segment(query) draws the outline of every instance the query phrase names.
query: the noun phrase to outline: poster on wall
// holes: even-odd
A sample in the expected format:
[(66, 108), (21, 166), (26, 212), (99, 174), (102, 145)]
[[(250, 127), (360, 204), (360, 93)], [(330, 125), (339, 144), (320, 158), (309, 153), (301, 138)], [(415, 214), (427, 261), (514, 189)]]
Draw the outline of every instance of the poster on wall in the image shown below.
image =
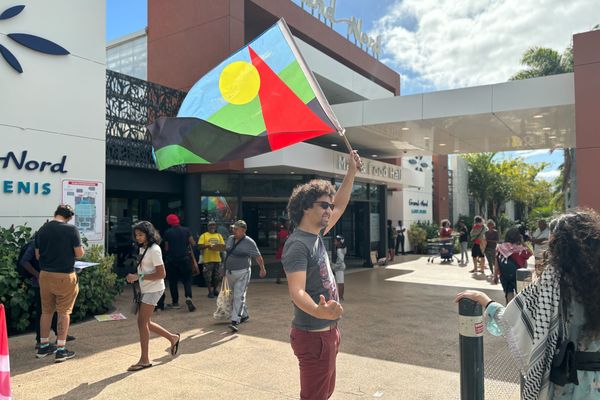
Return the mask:
[(62, 200), (63, 204), (69, 204), (75, 209), (75, 216), (71, 222), (77, 227), (81, 234), (86, 237), (89, 241), (102, 241), (104, 238), (104, 228), (103, 217), (104, 203), (103, 205), (104, 196), (103, 183), (98, 181), (68, 180), (62, 180)]

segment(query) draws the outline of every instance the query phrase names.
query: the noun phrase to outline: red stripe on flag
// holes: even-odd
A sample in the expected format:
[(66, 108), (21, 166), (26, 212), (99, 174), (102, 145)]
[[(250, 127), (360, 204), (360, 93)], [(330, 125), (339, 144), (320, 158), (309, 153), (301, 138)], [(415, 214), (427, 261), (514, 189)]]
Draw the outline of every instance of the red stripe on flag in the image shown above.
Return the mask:
[(6, 400), (11, 400), (10, 371), (9, 355), (8, 346), (8, 340), (6, 318), (5, 309), (3, 304), (0, 304), (0, 399)]
[(259, 97), (266, 129), (268, 134), (269, 142), (272, 150), (277, 150), (290, 145), (336, 131), (312, 111), (275, 73), (260, 56), (255, 53), (252, 48), (248, 47), (252, 62), (258, 71), (260, 79)]

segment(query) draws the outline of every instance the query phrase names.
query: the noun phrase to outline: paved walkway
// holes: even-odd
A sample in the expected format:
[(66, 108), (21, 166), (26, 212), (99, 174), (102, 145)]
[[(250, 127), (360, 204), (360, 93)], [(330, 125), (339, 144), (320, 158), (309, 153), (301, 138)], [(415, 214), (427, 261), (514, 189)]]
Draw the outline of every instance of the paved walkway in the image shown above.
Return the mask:
[[(168, 343), (162, 338), (151, 338), (150, 349), (154, 367), (135, 373), (125, 372), (126, 368), (138, 360), (139, 350), (136, 322), (129, 312), (130, 290), (117, 299), (117, 306), (129, 319), (124, 321), (98, 322), (94, 320), (74, 325), (70, 332), (78, 338), (70, 347), (77, 352), (77, 357), (61, 364), (54, 364), (51, 358), (36, 360), (33, 352), (34, 336), (30, 334), (11, 338), (10, 345), (13, 390), (15, 399), (204, 399), (298, 399), (299, 387), (297, 362), (289, 345), (289, 326), (292, 309), (285, 284), (277, 285), (270, 281), (252, 282), (248, 293), (250, 318), (236, 335), (231, 335), (225, 325), (212, 320), (215, 303), (206, 297), (206, 288), (193, 288), (198, 311), (189, 314), (185, 309), (161, 312), (155, 316), (155, 321), (175, 332), (182, 332), (180, 355), (172, 357), (167, 353)], [(503, 297), (499, 287), (480, 279), (474, 279), (465, 266), (428, 264), (425, 257), (406, 256), (396, 258), (396, 264), (384, 268), (351, 270), (346, 277), (345, 313), (341, 322), (342, 344), (338, 360), (337, 390), (331, 399), (457, 399), (459, 391), (459, 365), (457, 323), (457, 306), (451, 301), (460, 288), (482, 288), (499, 301)], [(507, 377), (503, 361), (501, 367), (491, 368), (486, 372), (486, 399), (506, 400), (515, 392), (514, 377)], [(501, 339), (485, 336), (485, 360), (505, 360), (504, 344)]]

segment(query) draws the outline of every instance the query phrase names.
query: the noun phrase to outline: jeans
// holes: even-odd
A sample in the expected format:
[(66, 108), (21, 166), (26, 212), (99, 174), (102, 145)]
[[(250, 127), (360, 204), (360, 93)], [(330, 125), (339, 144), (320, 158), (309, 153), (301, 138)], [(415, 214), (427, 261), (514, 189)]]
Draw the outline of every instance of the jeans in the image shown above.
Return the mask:
[(248, 312), (247, 308), (246, 299), (247, 290), (250, 279), (250, 268), (246, 269), (240, 270), (230, 270), (226, 271), (226, 274), (230, 288), (233, 292), (233, 305), (231, 315), (231, 321), (240, 322), (241, 318), (244, 318), (248, 316)]
[(333, 393), (335, 388), (336, 374), (336, 359), (339, 349), (341, 337), (337, 327), (332, 327), (329, 331), (313, 332), (292, 328), (290, 335), (291, 345), (294, 352), (299, 361), (300, 375), (300, 384), (301, 388), (300, 397), (303, 400), (327, 400)]
[(173, 259), (167, 263), (167, 278), (169, 282), (169, 287), (172, 300), (173, 303), (179, 303), (178, 281), (182, 281), (186, 298), (192, 298), (191, 279), (191, 273), (190, 260), (187, 256), (183, 258)]
[(460, 242), (461, 254), (461, 262), (464, 262), (465, 258), (466, 256), (466, 259), (467, 263), (469, 259), (468, 254), (468, 242)]
[(401, 252), (403, 256), (405, 254), (404, 245), (405, 239), (404, 235), (398, 235), (396, 238), (395, 249), (395, 253), (398, 254), (399, 247), (401, 247)]

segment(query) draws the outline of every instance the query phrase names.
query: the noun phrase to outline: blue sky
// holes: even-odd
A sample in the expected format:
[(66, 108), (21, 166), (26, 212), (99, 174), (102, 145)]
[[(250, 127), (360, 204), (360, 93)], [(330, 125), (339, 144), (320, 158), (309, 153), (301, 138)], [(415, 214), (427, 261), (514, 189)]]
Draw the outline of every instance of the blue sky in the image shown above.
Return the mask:
[[(401, 74), (401, 95), (504, 82), (512, 75), (521, 69), (520, 58), (524, 51), (531, 46), (551, 47), (561, 52), (570, 44), (572, 34), (589, 30), (600, 21), (597, 12), (597, 0), (472, 0), (361, 0), (323, 0), (326, 6), (336, 4), (335, 17), (339, 19), (352, 16), (363, 19), (362, 30), (373, 36), (381, 35), (383, 46), (381, 61)], [(106, 0), (107, 8), (106, 40), (111, 40), (147, 27), (147, 0)], [(551, 164), (545, 171), (545, 178), (551, 178), (557, 174), (556, 169), (562, 161), (562, 151), (555, 151), (551, 156), (547, 150), (516, 153), (529, 162), (547, 161)], [(338, 23), (333, 28), (346, 37), (346, 24)], [(279, 0), (300, 4), (302, 0)], [(507, 156), (516, 156), (511, 152)]]

